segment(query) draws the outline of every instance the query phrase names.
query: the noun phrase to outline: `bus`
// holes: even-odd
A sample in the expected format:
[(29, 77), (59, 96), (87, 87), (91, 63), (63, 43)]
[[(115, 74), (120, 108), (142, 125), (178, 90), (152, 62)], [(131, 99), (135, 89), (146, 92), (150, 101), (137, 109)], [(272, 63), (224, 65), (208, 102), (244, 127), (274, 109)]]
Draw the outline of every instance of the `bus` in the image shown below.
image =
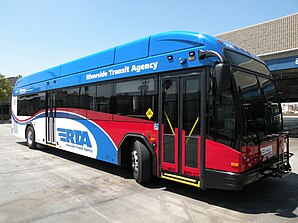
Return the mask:
[(15, 135), (26, 139), (27, 146), (34, 149), (38, 143), (114, 164), (120, 167), (131, 166), (134, 179), (141, 184), (145, 184), (154, 176), (206, 189), (240, 190), (266, 176), (282, 177), (291, 173), (290, 158), (293, 154), (289, 150), (289, 133), (283, 131), (283, 123), (281, 106), (275, 84), (265, 63), (249, 52), (229, 42), (196, 32), (176, 31), (157, 34), (78, 59), (19, 79), (14, 87), (12, 97), (12, 131)]

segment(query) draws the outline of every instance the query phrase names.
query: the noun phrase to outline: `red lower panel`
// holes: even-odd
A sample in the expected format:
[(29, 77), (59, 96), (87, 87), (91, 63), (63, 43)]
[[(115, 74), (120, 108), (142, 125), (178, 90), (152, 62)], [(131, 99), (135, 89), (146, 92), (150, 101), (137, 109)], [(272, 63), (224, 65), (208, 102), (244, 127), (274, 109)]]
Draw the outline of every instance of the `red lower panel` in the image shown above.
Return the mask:
[(206, 142), (206, 168), (231, 172), (240, 172), (241, 170), (241, 163), (242, 153), (239, 152), (227, 146), (217, 142), (212, 141), (207, 139)]

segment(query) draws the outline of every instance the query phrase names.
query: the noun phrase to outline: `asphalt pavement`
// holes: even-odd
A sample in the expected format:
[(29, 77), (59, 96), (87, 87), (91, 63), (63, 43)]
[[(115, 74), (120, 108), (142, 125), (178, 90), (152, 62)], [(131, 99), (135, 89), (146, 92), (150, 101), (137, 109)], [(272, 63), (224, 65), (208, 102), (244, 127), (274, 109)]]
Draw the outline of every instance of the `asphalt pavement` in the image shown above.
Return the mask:
[(284, 122), (284, 129), (285, 131), (289, 131), (291, 135), (291, 137), (293, 137), (298, 138), (298, 117), (296, 116), (286, 116), (283, 118)]
[(231, 191), (213, 190), (203, 191), (197, 188), (160, 179), (154, 179), (150, 184), (143, 186), (136, 183), (132, 177), (129, 169), (118, 169), (116, 166), (56, 149), (45, 147), (35, 150), (27, 148), (24, 140), (15, 137), (10, 131), (10, 124), (0, 124), (0, 222), (106, 222), (129, 222), (152, 223), (158, 222), (181, 223), (186, 222), (213, 223), (222, 222), (227, 223), (250, 222), (265, 223), (298, 222), (298, 138), (290, 138), (291, 152), (297, 153), (291, 160), (293, 171), (290, 175), (283, 179), (273, 178), (268, 178), (250, 186), (241, 191)]

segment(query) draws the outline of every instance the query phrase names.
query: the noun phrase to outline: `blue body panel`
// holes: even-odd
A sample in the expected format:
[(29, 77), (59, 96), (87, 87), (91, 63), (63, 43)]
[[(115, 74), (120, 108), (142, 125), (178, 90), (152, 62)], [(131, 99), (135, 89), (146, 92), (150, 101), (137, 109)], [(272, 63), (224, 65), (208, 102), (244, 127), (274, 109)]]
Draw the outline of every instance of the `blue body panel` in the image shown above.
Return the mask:
[(151, 36), (150, 41), (150, 48), (149, 55), (152, 56), (170, 52), (172, 52), (184, 49), (200, 46), (204, 46), (205, 39), (203, 35), (199, 35), (198, 33), (194, 32), (187, 32), (187, 36), (185, 32), (167, 32), (169, 33), (164, 33), (158, 34)]
[(270, 71), (275, 71), (279, 70), (292, 69), (298, 68), (298, 58), (297, 56), (294, 56), (290, 57), (282, 58), (278, 59), (274, 59), (265, 61), (265, 62), (269, 68)]
[(149, 41), (149, 37), (148, 37), (136, 41), (121, 45), (116, 47), (115, 55), (115, 59), (114, 63), (116, 64), (134, 60), (142, 58), (148, 57)]
[[(158, 34), (125, 44), (82, 58), (30, 75), (24, 77), (18, 80), (13, 91), (13, 95), (18, 95), (79, 85), (128, 77), (155, 73), (209, 65), (213, 64), (212, 59), (198, 60), (198, 50), (213, 50), (223, 55), (223, 49), (228, 48), (255, 58), (255, 57), (245, 51), (242, 51), (232, 44), (225, 42), (219, 43), (217, 38), (195, 32), (189, 32), (177, 31), (175, 32), (169, 32)], [(195, 60), (188, 60), (190, 51), (196, 52)], [(180, 58), (185, 59), (186, 63), (180, 63)], [(168, 54), (172, 56), (172, 60), (167, 59)]]
[(112, 65), (114, 62), (114, 58), (115, 48), (111, 48), (111, 49), (106, 50), (99, 53), (93, 54), (89, 56), (69, 62), (65, 64), (61, 65), (61, 71), (60, 76), (64, 76), (88, 70), (90, 70), (101, 67)]

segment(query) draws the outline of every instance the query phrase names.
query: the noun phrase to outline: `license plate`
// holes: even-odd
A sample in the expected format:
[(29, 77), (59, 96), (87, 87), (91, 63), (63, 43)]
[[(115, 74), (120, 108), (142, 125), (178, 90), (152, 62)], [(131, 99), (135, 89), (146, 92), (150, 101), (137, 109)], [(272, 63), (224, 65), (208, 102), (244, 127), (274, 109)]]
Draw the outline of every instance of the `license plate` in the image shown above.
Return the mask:
[(260, 149), (261, 153), (261, 155), (264, 155), (262, 156), (270, 154), (272, 151), (272, 146), (267, 146), (265, 147), (264, 147)]

